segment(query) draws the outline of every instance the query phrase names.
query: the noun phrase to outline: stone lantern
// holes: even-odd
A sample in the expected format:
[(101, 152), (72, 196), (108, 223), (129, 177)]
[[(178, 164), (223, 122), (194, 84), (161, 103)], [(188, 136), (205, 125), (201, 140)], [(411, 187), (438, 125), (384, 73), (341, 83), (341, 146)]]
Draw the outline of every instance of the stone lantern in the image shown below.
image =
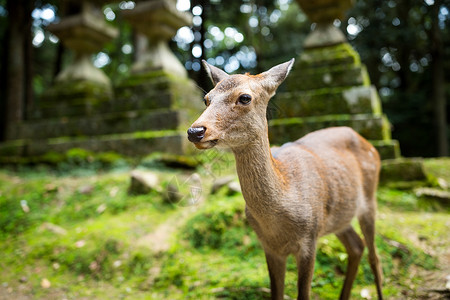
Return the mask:
[(139, 34), (139, 40), (136, 60), (131, 69), (131, 73), (143, 73), (160, 70), (183, 77), (187, 77), (187, 73), (184, 67), (169, 48), (168, 41), (175, 36), (178, 29), (184, 26), (189, 26), (193, 17), (187, 13), (181, 12), (176, 9), (176, 2), (172, 0), (150, 0), (150, 1), (137, 2), (135, 9), (123, 11), (123, 16)]
[(388, 119), (382, 112), (381, 103), (376, 88), (371, 85), (369, 75), (358, 54), (347, 41), (342, 31), (333, 25), (336, 19), (343, 19), (345, 12), (353, 5), (353, 0), (296, 0), (302, 10), (315, 25), (303, 44), (303, 51), (296, 61), (291, 73), (287, 79), (287, 92), (278, 94), (276, 100), (280, 111), (278, 117), (270, 121), (269, 134), (273, 142), (282, 144), (287, 141), (296, 139), (309, 132), (330, 126), (350, 126), (371, 142), (379, 151), (383, 159), (395, 158), (400, 155), (398, 142), (391, 139), (391, 131)]
[(92, 64), (91, 55), (101, 50), (104, 44), (116, 37), (118, 33), (117, 29), (109, 25), (105, 22), (100, 8), (99, 7), (104, 1), (70, 1), (69, 5), (77, 7), (80, 13), (61, 18), (60, 22), (48, 26), (47, 29), (58, 37), (66, 47), (74, 52), (75, 56), (73, 62), (58, 74), (56, 78), (57, 83), (71, 82), (76, 81), (85, 81), (99, 84), (111, 89), (111, 82), (104, 72), (97, 68)]
[(309, 0), (297, 0), (297, 2), (303, 11), (308, 17), (310, 21), (316, 24), (315, 27), (305, 40), (304, 44), (304, 48), (310, 48), (333, 45), (346, 42), (346, 39), (343, 33), (337, 28), (333, 24), (336, 19), (340, 20), (345, 16), (345, 12), (353, 5), (354, 0), (317, 0), (313, 1)]

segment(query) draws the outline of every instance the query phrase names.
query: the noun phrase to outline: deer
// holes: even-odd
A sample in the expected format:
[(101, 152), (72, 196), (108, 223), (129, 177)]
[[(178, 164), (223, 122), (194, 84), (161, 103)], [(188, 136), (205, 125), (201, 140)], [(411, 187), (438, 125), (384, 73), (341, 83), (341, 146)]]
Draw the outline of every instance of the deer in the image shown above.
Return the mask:
[[(332, 127), (312, 132), (295, 141), (284, 144), (279, 147), (270, 148), (266, 112), (269, 101), (275, 94), (276, 90), (288, 75), (294, 63), (293, 59), (257, 75), (243, 74), (230, 75), (203, 60), (203, 64), (214, 86), (204, 97), (206, 109), (187, 131), (188, 139), (198, 149), (209, 149), (214, 147), (230, 149), (235, 157), (237, 173), (245, 203), (245, 214), (248, 222), (255, 232), (264, 251), (269, 274), (272, 299), (283, 299), (287, 256), (295, 256), (298, 272), (298, 299), (309, 299), (314, 268), (317, 242), (320, 237), (334, 233), (344, 246), (348, 254), (346, 271), (340, 299), (349, 299), (362, 255), (367, 245), (369, 262), (374, 278), (378, 299), (382, 299), (382, 271), (375, 244), (376, 192), (380, 169), (380, 157), (376, 149), (365, 139), (350, 127)], [(364, 240), (356, 232), (351, 223), (354, 218), (358, 219)]]

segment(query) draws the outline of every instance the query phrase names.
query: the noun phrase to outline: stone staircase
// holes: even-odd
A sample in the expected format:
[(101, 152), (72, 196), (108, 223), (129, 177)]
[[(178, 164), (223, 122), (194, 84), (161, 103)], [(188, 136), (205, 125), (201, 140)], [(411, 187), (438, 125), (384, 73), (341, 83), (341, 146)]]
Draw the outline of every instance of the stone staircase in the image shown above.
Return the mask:
[(279, 94), (275, 97), (274, 102), (276, 109), (274, 117), (269, 123), (269, 137), (272, 143), (280, 144), (297, 139), (312, 131), (333, 126), (350, 126), (370, 141), (379, 151), (382, 159), (396, 158), (400, 156), (399, 144), (396, 140), (392, 140), (389, 121), (382, 112), (380, 99), (376, 90), (371, 84), (365, 66), (361, 64), (359, 54), (347, 43), (341, 43), (336, 45), (319, 48), (306, 49), (297, 60), (287, 79), (287, 91)]
[(80, 148), (95, 152), (113, 151), (126, 156), (142, 156), (155, 152), (167, 152), (175, 154), (186, 154), (192, 147), (187, 147), (186, 130), (191, 120), (202, 110), (202, 94), (191, 80), (174, 76), (161, 71), (155, 71), (139, 75), (134, 75), (113, 88), (114, 92), (109, 92), (89, 83), (75, 82), (73, 86), (66, 86), (64, 90), (59, 86), (46, 92), (29, 115), (28, 119), (14, 127), (10, 135), (18, 138), (0, 143), (0, 163), (16, 162), (22, 157), (38, 157), (50, 152), (63, 153), (73, 148)]

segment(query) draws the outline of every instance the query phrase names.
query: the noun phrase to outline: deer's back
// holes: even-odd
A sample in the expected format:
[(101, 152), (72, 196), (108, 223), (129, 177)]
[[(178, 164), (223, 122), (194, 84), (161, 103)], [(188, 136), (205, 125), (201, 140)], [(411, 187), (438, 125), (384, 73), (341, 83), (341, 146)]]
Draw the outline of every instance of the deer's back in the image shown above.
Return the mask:
[(372, 198), (377, 185), (380, 163), (379, 156), (375, 148), (352, 129), (347, 127), (334, 127), (313, 132), (294, 142), (286, 144), (273, 151), (273, 156), (284, 168), (284, 173), (287, 179), (290, 195), (298, 195), (300, 199), (306, 199), (319, 208), (315, 217), (318, 221), (320, 235), (337, 232), (345, 228), (354, 216), (365, 211), (373, 204)]

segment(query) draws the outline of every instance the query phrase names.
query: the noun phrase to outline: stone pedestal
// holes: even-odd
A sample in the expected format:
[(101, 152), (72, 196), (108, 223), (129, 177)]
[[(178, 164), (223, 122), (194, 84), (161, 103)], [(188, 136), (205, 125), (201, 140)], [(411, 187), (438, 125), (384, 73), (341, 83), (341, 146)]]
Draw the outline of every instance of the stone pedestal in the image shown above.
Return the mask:
[(138, 2), (134, 9), (122, 12), (124, 17), (141, 36), (142, 42), (141, 41), (142, 48), (131, 70), (133, 74), (145, 73), (160, 70), (182, 77), (187, 77), (187, 73), (184, 67), (169, 48), (168, 43), (171, 38), (174, 37), (178, 29), (182, 27), (191, 25), (192, 16), (187, 13), (180, 12), (176, 8), (176, 2), (172, 0), (150, 0), (148, 1)]
[(386, 117), (382, 112), (381, 103), (375, 87), (371, 85), (369, 76), (365, 67), (361, 62), (359, 55), (346, 40), (342, 32), (337, 28), (333, 26), (334, 19), (342, 17), (343, 13), (351, 4), (351, 0), (323, 0), (319, 1), (297, 0), (310, 19), (317, 24), (306, 40), (303, 53), (296, 59), (296, 63), (287, 79), (287, 92), (278, 94), (275, 100), (279, 109), (274, 119), (270, 121), (270, 128), (269, 133), (271, 141), (279, 144), (296, 139), (312, 131), (333, 126), (350, 126), (370, 141), (379, 151), (383, 159), (400, 157), (399, 143), (391, 138), (390, 125)]
[[(203, 108), (202, 93), (187, 76), (183, 66), (175, 57), (168, 47), (167, 41), (174, 35), (179, 27), (189, 23), (189, 15), (177, 13), (174, 1), (148, 1), (138, 3), (134, 10), (127, 11), (127, 18), (137, 31), (148, 37), (148, 44), (132, 69), (132, 74), (116, 86), (111, 88), (108, 78), (102, 76), (100, 70), (85, 72), (92, 67), (85, 54), (94, 49), (93, 41), (100, 36), (94, 26), (81, 27), (80, 31), (71, 31), (70, 26), (62, 22), (71, 34), (67, 35), (62, 29), (58, 36), (79, 54), (78, 64), (72, 65), (58, 76), (58, 82), (45, 96), (32, 119), (17, 126), (15, 135), (19, 139), (6, 143), (0, 144), (0, 162), (13, 162), (23, 158), (38, 161), (45, 158), (49, 152), (64, 153), (73, 148), (80, 148), (95, 152), (113, 151), (128, 156), (140, 157), (155, 152), (170, 153), (180, 155), (188, 153), (192, 148), (188, 147), (186, 131), (191, 121), (195, 119)], [(91, 49), (83, 52), (79, 49), (76, 41), (82, 44), (81, 33), (87, 35), (83, 49)], [(76, 20), (84, 19), (78, 16)]]
[[(71, 15), (62, 18), (61, 22), (49, 25), (47, 29), (56, 35), (68, 49), (72, 50), (75, 54), (74, 59), (70, 65), (59, 73), (56, 78), (56, 85), (77, 81), (83, 81), (95, 83), (106, 88), (111, 88), (111, 83), (108, 77), (99, 69), (93, 66), (91, 59), (91, 55), (101, 50), (105, 43), (115, 38), (118, 34), (118, 30), (107, 24), (104, 19), (100, 9), (90, 2), (86, 1), (78, 1), (80, 8), (80, 13), (75, 15)], [(98, 6), (104, 3), (97, 1)], [(78, 2), (72, 1), (74, 5)]]

